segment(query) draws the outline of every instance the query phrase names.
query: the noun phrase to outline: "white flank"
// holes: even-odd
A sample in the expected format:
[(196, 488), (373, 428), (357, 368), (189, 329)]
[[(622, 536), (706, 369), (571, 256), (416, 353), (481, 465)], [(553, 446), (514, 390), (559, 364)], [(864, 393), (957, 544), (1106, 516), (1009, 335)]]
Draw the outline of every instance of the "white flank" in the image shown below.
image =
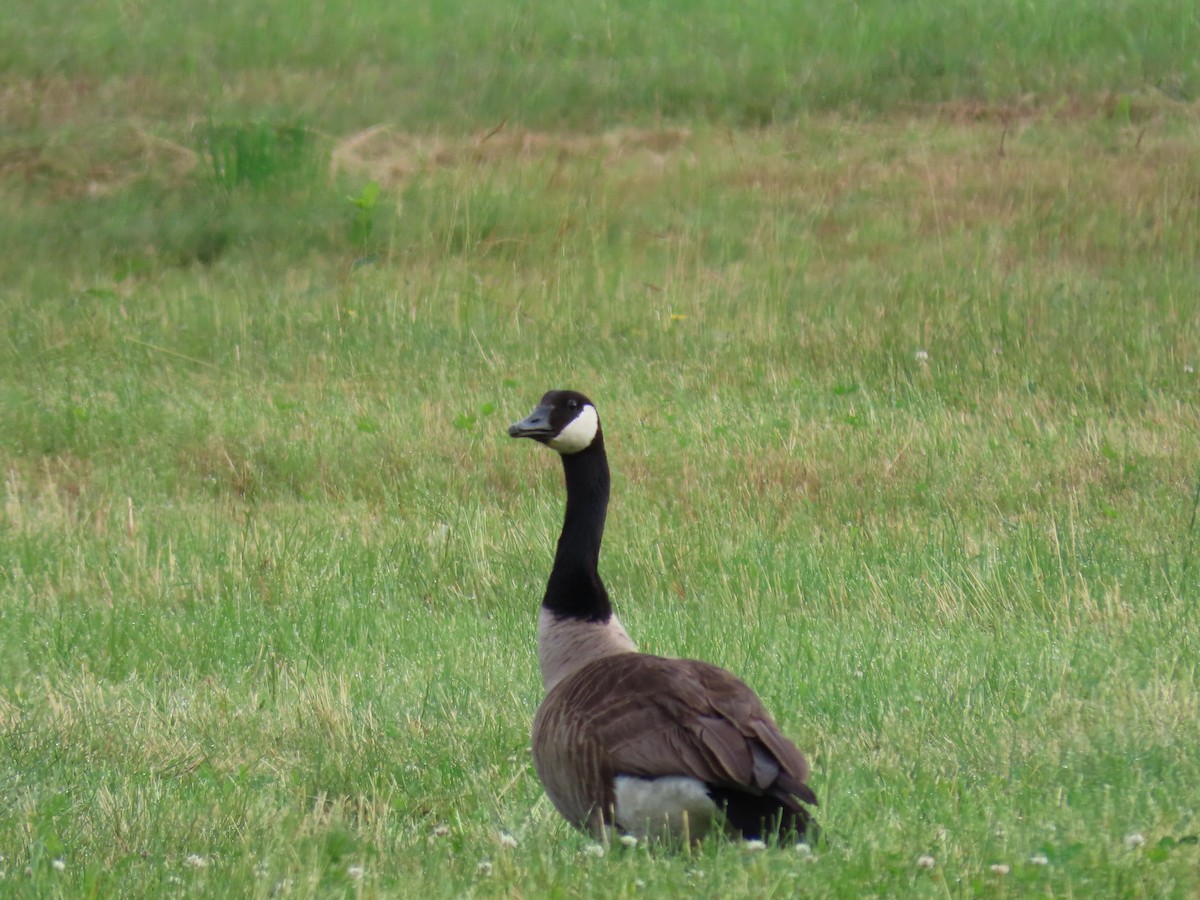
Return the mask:
[(563, 428), (561, 432), (547, 442), (550, 447), (561, 454), (568, 455), (579, 452), (589, 447), (596, 435), (598, 428), (598, 416), (594, 407), (589, 404), (583, 407), (575, 418)]
[(615, 822), (625, 831), (639, 838), (662, 836), (665, 832), (673, 836), (700, 837), (707, 831), (719, 811), (702, 781), (687, 776), (668, 776), (652, 779), (624, 776), (615, 778)]

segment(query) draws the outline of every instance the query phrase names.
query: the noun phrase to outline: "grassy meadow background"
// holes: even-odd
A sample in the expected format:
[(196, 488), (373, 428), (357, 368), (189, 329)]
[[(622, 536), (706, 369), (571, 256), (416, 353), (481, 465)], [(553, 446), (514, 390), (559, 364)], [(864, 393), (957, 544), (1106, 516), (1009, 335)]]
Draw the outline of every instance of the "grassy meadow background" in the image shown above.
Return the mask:
[[(1032, 896), (1191, 897), (1200, 893), (1200, 441), (1200, 11), (1181, 0), (812, 4), (697, 2), (97, 2), (14, 0), (0, 20), (0, 893), (15, 896)], [(556, 818), (529, 765), (528, 726), (541, 694), (534, 649), (535, 616), (561, 518), (561, 470), (554, 455), (504, 433), (551, 386), (576, 386), (596, 399), (608, 433), (615, 488), (602, 569), (626, 625), (646, 650), (711, 659), (747, 678), (812, 761), (825, 838), (811, 855), (711, 841), (688, 853), (596, 846)]]

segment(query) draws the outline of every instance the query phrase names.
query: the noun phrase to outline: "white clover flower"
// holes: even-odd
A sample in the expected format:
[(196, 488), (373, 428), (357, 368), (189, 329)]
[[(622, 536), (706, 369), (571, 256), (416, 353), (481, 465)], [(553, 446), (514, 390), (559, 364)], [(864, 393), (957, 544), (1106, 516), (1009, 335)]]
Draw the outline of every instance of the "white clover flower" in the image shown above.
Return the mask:
[(1130, 849), (1135, 849), (1145, 844), (1147, 839), (1139, 832), (1135, 832), (1126, 835), (1124, 839), (1125, 846)]
[(1044, 866), (1049, 865), (1049, 859), (1044, 853), (1039, 853), (1029, 857), (1029, 863), (1035, 865)]
[(364, 867), (360, 865), (350, 865), (347, 869), (347, 876), (353, 880), (361, 880), (365, 873)]
[(992, 873), (1001, 876), (1009, 874), (1010, 868), (1007, 864), (1001, 863), (991, 864), (989, 868)]
[(449, 835), (451, 830), (449, 826), (444, 824), (438, 824), (432, 830), (432, 835), (435, 837), (443, 837)]
[(500, 832), (498, 839), (498, 843), (502, 848), (511, 849), (518, 847), (518, 840), (511, 834), (507, 832)]
[(619, 841), (623, 846), (630, 847), (637, 847), (638, 843), (637, 837), (631, 834), (624, 834), (620, 836)]
[(52, 866), (56, 871), (61, 872), (65, 870), (66, 864), (64, 860), (60, 858), (57, 858), (52, 861)]
[(743, 842), (743, 850), (750, 852), (759, 852), (765, 850), (767, 846), (764, 841), (757, 839), (751, 839)]
[(477, 864), (476, 870), (478, 874), (485, 876), (490, 876), (492, 872), (492, 863), (486, 859)]
[(585, 846), (582, 852), (587, 855), (599, 858), (605, 856), (606, 852), (605, 847), (597, 843), (592, 843)]
[(207, 858), (197, 854), (191, 854), (186, 857), (184, 861), (187, 866), (194, 868), (203, 868), (209, 866), (209, 861)]
[(795, 852), (802, 857), (812, 857), (812, 847), (806, 843), (797, 843), (794, 847)]
[(926, 854), (918, 857), (916, 862), (919, 867), (928, 869), (932, 868), (936, 865), (936, 861), (933, 856)]
[(915, 356), (916, 361), (921, 362), (927, 362), (929, 358), (929, 353), (925, 350), (921, 349), (916, 351)]
[(1183, 368), (1186, 374), (1195, 374), (1195, 367), (1190, 364), (1185, 364)]

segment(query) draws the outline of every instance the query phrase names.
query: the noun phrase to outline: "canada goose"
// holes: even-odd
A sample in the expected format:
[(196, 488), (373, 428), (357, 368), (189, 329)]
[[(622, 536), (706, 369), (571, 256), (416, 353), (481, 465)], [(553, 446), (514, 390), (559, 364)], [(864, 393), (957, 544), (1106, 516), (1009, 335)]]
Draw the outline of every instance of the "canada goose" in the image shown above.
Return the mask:
[(610, 827), (637, 837), (672, 835), (698, 840), (721, 815), (727, 833), (752, 839), (777, 834), (803, 839), (810, 822), (805, 804), (818, 804), (807, 782), (809, 767), (801, 752), (784, 736), (752, 690), (729, 672), (704, 662), (640, 654), (615, 615), (597, 569), (610, 490), (610, 477), (600, 422), (594, 404), (580, 392), (555, 390), (545, 394), (532, 414), (508, 428), (509, 436), (531, 438), (559, 452), (564, 466), (567, 498), (564, 522), (539, 617), (538, 654), (546, 694), (533, 722), (532, 751), (536, 770), (555, 808), (574, 825), (604, 839)]

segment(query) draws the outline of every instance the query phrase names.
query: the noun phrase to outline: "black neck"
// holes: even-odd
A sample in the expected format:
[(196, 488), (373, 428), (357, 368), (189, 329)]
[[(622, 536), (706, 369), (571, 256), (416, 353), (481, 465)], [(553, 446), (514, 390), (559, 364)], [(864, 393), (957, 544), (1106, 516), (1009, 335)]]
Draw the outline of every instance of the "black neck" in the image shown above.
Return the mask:
[(588, 449), (562, 457), (566, 483), (567, 500), (563, 527), (558, 541), (554, 564), (542, 606), (558, 616), (592, 621), (609, 619), (612, 612), (611, 604), (598, 572), (598, 563), (610, 490), (610, 477), (602, 435), (598, 434)]

